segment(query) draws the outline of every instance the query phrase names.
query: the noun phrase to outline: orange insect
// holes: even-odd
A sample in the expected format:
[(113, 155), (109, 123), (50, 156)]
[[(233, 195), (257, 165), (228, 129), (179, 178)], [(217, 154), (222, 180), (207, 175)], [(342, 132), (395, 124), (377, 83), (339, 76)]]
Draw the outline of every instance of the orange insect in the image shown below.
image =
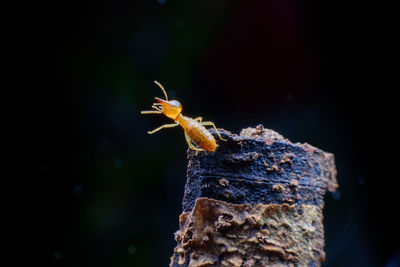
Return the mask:
[[(141, 114), (163, 114), (168, 117), (174, 120), (176, 122), (172, 124), (165, 124), (159, 127), (152, 131), (148, 131), (148, 134), (152, 134), (164, 128), (169, 128), (174, 127), (180, 125), (184, 129), (186, 141), (188, 144), (190, 149), (198, 151), (206, 151), (210, 152), (215, 151), (217, 146), (216, 141), (211, 134), (204, 126), (212, 126), (215, 130), (221, 140), (225, 141), (227, 140), (222, 138), (214, 123), (210, 121), (202, 122), (202, 118), (200, 117), (193, 119), (182, 115), (181, 113), (182, 107), (181, 103), (176, 100), (169, 100), (166, 92), (162, 85), (156, 81), (154, 81), (161, 89), (165, 96), (165, 100), (155, 97), (155, 99), (160, 103), (153, 103), (152, 107), (156, 110), (145, 111), (141, 111)], [(195, 147), (192, 142), (193, 142), (201, 148)]]

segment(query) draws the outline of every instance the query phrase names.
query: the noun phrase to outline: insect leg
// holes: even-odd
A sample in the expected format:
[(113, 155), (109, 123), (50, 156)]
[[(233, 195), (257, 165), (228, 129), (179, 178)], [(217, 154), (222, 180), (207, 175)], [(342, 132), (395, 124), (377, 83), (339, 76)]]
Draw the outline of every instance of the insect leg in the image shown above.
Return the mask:
[(215, 130), (221, 140), (226, 141), (227, 141), (226, 139), (222, 138), (214, 123), (210, 121), (205, 121), (207, 122), (202, 122), (200, 123), (204, 126), (212, 126)]
[(198, 117), (194, 119), (196, 121), (200, 123), (202, 122), (202, 117)]
[(148, 131), (148, 134), (152, 134), (164, 128), (170, 128), (175, 127), (179, 125), (179, 123), (175, 123), (173, 124), (165, 124), (151, 131)]
[(184, 132), (186, 141), (187, 141), (189, 148), (196, 151), (205, 151), (204, 149), (196, 148), (192, 143), (192, 141), (186, 132)]

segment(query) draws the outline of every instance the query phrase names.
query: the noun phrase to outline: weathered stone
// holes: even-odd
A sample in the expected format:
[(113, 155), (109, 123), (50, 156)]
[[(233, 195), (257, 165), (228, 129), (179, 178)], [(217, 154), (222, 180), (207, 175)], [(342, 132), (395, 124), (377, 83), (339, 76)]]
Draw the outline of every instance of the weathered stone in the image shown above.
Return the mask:
[(177, 246), (171, 259), (171, 266), (319, 266), (326, 256), (323, 250), (324, 240), (322, 218), (323, 200), (326, 190), (333, 191), (337, 190), (336, 171), (333, 155), (306, 144), (292, 143), (274, 131), (265, 129), (261, 126), (244, 129), (239, 136), (220, 129), (221, 135), (228, 141), (220, 141), (213, 130), (209, 131), (216, 137), (219, 146), (216, 151), (211, 153), (188, 150), (188, 161), (187, 180), (183, 202), (183, 213), (180, 217), (180, 229), (176, 234)]

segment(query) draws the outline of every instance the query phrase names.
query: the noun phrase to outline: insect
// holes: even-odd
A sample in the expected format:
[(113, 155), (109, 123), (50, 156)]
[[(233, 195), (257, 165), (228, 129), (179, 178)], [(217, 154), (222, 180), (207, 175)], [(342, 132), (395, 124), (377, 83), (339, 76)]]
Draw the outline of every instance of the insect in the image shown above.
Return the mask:
[[(160, 103), (153, 103), (152, 108), (156, 110), (142, 111), (141, 110), (141, 114), (163, 114), (169, 118), (171, 118), (176, 123), (170, 124), (165, 124), (151, 131), (148, 131), (148, 134), (152, 134), (162, 129), (175, 127), (179, 125), (183, 128), (185, 135), (186, 142), (187, 142), (190, 149), (198, 151), (206, 151), (210, 152), (215, 151), (217, 146), (216, 141), (211, 134), (204, 126), (212, 126), (221, 140), (226, 141), (226, 139), (222, 138), (214, 123), (210, 121), (202, 121), (202, 117), (198, 117), (194, 119), (181, 115), (182, 107), (180, 102), (176, 100), (169, 100), (166, 92), (162, 85), (156, 81), (153, 82), (158, 85), (164, 93), (165, 99), (166, 100), (155, 97), (155, 99)], [(195, 147), (193, 143), (194, 143), (201, 148)]]

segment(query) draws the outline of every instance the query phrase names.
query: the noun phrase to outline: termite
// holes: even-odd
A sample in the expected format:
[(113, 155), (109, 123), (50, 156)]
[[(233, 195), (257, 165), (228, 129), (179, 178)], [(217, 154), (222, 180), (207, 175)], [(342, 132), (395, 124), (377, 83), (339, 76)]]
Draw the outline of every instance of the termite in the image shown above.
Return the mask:
[[(204, 126), (212, 126), (220, 139), (226, 142), (226, 139), (222, 138), (214, 123), (210, 121), (202, 121), (202, 117), (198, 117), (194, 119), (187, 117), (182, 115), (182, 106), (180, 102), (176, 100), (169, 100), (166, 92), (163, 86), (159, 82), (155, 81), (153, 82), (160, 87), (166, 99), (154, 98), (160, 103), (153, 103), (152, 108), (156, 110), (142, 111), (141, 110), (141, 114), (163, 114), (169, 118), (171, 118), (176, 123), (170, 124), (165, 124), (151, 131), (148, 131), (148, 134), (152, 134), (162, 129), (167, 128), (175, 127), (179, 125), (183, 128), (185, 136), (186, 141), (190, 149), (198, 151), (206, 151), (210, 152), (214, 151), (217, 147), (216, 141), (211, 134)], [(193, 143), (195, 143), (199, 148), (195, 147)]]

